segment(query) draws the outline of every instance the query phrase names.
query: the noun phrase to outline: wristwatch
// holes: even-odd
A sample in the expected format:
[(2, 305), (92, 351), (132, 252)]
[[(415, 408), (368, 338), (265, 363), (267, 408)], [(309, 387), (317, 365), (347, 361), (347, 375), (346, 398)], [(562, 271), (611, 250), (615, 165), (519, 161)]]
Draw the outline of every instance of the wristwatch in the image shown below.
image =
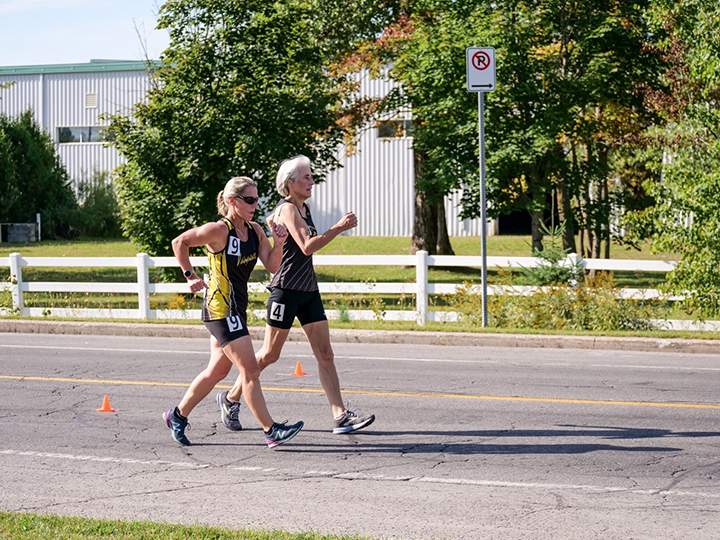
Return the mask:
[(189, 269), (184, 271), (183, 274), (186, 279), (190, 278), (194, 271), (193, 269)]

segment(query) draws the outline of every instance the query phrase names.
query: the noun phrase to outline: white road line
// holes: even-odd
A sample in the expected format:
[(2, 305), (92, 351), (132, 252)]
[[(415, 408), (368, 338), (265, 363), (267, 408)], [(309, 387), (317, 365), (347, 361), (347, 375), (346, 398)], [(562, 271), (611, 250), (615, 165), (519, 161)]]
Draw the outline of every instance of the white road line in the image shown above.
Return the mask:
[(197, 469), (209, 468), (211, 466), (204, 464), (198, 464), (182, 462), (174, 462), (159, 460), (141, 460), (126, 458), (103, 457), (95, 456), (40, 452), (32, 451), (0, 450), (0, 455), (11, 455), (36, 457), (78, 461), (105, 462), (124, 464), (131, 464), (154, 465), (172, 466)]
[[(551, 366), (556, 367), (579, 368), (592, 367), (601, 368), (644, 369), (651, 370), (720, 372), (720, 368), (706, 367), (641, 365), (605, 364), (546, 362), (540, 360), (526, 363), (514, 361), (512, 365), (519, 366), (525, 365), (535, 367)], [(108, 352), (117, 352), (147, 354), (169, 353), (176, 354), (209, 356), (209, 351), (150, 349), (102, 348), (90, 347), (72, 347), (10, 344), (0, 344), (0, 348), (10, 348), (79, 351)], [(399, 361), (433, 363), (489, 364), (497, 365), (502, 363), (501, 361), (484, 359), (470, 360), (439, 358), (418, 358), (357, 356), (335, 355), (337, 360), (390, 361)], [(281, 358), (285, 359), (290, 358), (315, 359), (314, 355), (308, 354), (285, 353)]]
[(529, 482), (517, 482), (463, 478), (442, 478), (419, 476), (392, 476), (380, 474), (371, 474), (360, 472), (341, 472), (322, 470), (301, 470), (246, 466), (235, 467), (159, 460), (141, 460), (137, 459), (54, 453), (6, 449), (0, 451), (0, 455), (9, 455), (56, 459), (72, 461), (84, 461), (123, 464), (158, 465), (199, 469), (215, 469), (247, 472), (269, 473), (296, 478), (324, 477), (329, 479), (427, 483), (434, 484), (473, 486), (496, 488), (508, 488), (571, 491), (582, 491), (600, 493), (623, 493), (645, 495), (672, 496), (683, 496), (715, 499), (720, 498), (720, 493), (695, 492), (676, 490), (648, 489), (637, 489), (620, 487)]
[(52, 346), (30, 345), (23, 345), (11, 344), (13, 345), (1, 344), (0, 348), (15, 348), (32, 349), (55, 350), (81, 351), (110, 352), (150, 353), (151, 354), (163, 353), (182, 354), (191, 354), (209, 356), (209, 350), (205, 351), (177, 350), (155, 349), (157, 350), (133, 349), (103, 348), (95, 347), (74, 347)]

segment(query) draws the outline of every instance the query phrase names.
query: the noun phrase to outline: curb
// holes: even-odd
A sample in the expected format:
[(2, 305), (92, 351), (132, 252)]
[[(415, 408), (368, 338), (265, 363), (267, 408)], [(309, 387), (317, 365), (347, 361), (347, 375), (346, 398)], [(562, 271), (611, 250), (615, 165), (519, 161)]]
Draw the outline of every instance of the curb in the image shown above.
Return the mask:
[[(720, 354), (720, 341), (691, 339), (672, 339), (633, 337), (575, 336), (442, 332), (353, 330), (349, 329), (330, 329), (331, 341), (346, 343), (378, 343), (457, 346), (536, 348), (642, 351), (647, 352), (673, 352), (703, 354)], [(208, 331), (202, 325), (170, 325), (146, 323), (109, 323), (62, 321), (0, 319), (0, 333), (66, 334), (71, 335), (113, 335), (180, 338), (208, 338)], [(287, 341), (306, 341), (304, 333), (298, 328), (292, 328)], [(264, 327), (249, 327), (251, 339), (263, 341)]]

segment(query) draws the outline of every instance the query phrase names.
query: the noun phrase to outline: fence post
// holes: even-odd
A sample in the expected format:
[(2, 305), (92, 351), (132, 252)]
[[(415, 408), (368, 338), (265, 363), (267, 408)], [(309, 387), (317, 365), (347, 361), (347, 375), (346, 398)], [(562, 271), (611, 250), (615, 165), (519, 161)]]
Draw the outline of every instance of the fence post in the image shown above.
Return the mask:
[(138, 301), (139, 319), (150, 319), (149, 279), (149, 256), (145, 253), (138, 253), (137, 258), (138, 297)]
[[(569, 253), (566, 257), (565, 261), (563, 262), (563, 266), (582, 269), (584, 272), (586, 265), (585, 260), (575, 253)], [(570, 285), (574, 287), (577, 285), (577, 280), (572, 279), (574, 280), (570, 280)]]
[(10, 261), (11, 284), (11, 290), (13, 306), (13, 311), (20, 315), (24, 315), (22, 284), (22, 256), (18, 253), (11, 253), (9, 257)]
[(417, 325), (424, 325), (428, 318), (428, 296), (427, 292), (428, 278), (428, 259), (427, 261), (428, 252), (423, 250), (416, 251), (416, 295)]

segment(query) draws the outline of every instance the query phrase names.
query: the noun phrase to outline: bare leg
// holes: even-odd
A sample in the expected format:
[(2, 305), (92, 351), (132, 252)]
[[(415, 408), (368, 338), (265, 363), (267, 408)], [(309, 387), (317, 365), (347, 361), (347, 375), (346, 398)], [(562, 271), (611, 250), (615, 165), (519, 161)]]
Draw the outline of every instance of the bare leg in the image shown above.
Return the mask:
[(211, 357), (207, 368), (197, 375), (186, 392), (178, 407), (180, 414), (187, 418), (197, 404), (201, 402), (213, 389), (216, 385), (226, 377), (230, 371), (233, 365), (230, 359), (226, 356), (215, 338), (211, 336)]
[(239, 370), (242, 383), (242, 392), (251, 411), (264, 430), (268, 431), (273, 425), (273, 419), (268, 411), (259, 380), (260, 370), (253, 349), (251, 339), (248, 335), (228, 343), (222, 350), (225, 354)]
[[(267, 325), (265, 333), (263, 346), (256, 356), (258, 365), (260, 372), (270, 365), (276, 362), (279, 358), (283, 347), (289, 333), (289, 329), (281, 329)], [(243, 392), (242, 386), (243, 384), (242, 374), (238, 376), (233, 388), (228, 392), (228, 399), (235, 402), (239, 402)]]
[(338, 375), (334, 362), (334, 353), (330, 342), (329, 325), (327, 320), (307, 324), (302, 327), (307, 337), (318, 363), (319, 373), (321, 383), (331, 407), (333, 415), (336, 418), (342, 415), (346, 409), (343, 403)]

